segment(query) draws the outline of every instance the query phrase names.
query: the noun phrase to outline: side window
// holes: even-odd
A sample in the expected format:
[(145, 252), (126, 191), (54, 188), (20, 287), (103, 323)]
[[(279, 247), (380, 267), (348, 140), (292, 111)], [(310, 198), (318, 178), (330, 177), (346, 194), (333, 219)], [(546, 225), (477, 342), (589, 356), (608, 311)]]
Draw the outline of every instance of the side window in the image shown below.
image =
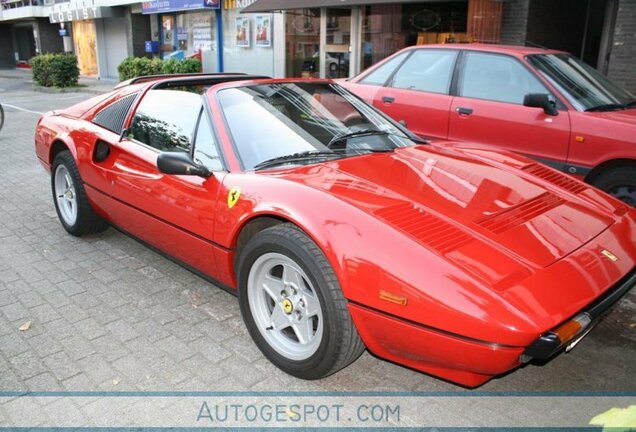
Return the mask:
[(517, 60), (509, 56), (474, 52), (468, 52), (465, 57), (459, 89), (459, 96), (518, 104), (522, 104), (526, 94), (533, 93), (549, 93), (548, 89)]
[(206, 113), (203, 109), (201, 112), (201, 116), (195, 136), (194, 149), (194, 160), (202, 164), (209, 169), (213, 171), (218, 171), (223, 169), (223, 167), (218, 151), (210, 123)]
[(404, 52), (388, 61), (366, 76), (360, 81), (361, 84), (365, 84), (382, 86), (386, 83), (393, 72), (402, 62), (408, 55), (408, 52)]
[(161, 151), (179, 151), (190, 152), (192, 145), (192, 137), (198, 116), (202, 106), (201, 93), (178, 89), (173, 90), (161, 89), (147, 92), (138, 107), (132, 120), (128, 136)]
[(397, 88), (437, 93), (448, 94), (454, 67), (457, 52), (450, 50), (441, 50), (421, 49), (415, 51), (411, 57), (403, 64), (394, 76), (391, 86)]

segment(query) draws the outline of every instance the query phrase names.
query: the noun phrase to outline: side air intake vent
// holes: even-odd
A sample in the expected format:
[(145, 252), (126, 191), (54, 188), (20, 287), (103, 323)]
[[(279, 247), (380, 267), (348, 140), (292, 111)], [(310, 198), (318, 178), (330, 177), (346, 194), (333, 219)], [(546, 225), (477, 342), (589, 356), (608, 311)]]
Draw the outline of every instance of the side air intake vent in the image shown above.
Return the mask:
[(117, 134), (121, 133), (125, 119), (136, 97), (136, 94), (132, 94), (113, 103), (96, 114), (93, 119), (93, 123), (103, 127)]
[(471, 242), (473, 238), (461, 230), (439, 218), (420, 209), (409, 203), (402, 203), (375, 211), (376, 216), (423, 244), (432, 248), (442, 255), (457, 249), (462, 246)]
[(534, 164), (523, 168), (524, 171), (528, 173), (536, 176), (559, 187), (567, 190), (572, 193), (577, 194), (588, 188), (585, 185), (563, 174), (538, 164)]

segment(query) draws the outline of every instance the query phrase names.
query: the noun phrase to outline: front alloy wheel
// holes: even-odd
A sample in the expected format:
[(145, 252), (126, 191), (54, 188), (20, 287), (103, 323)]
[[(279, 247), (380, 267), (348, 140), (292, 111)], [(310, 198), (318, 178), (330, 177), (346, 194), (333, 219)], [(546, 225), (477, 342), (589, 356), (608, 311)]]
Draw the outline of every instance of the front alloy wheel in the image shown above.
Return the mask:
[(241, 313), (251, 336), (263, 354), (275, 365), (287, 373), (303, 379), (318, 379), (329, 375), (345, 367), (359, 357), (365, 349), (349, 314), (347, 305), (332, 267), (318, 246), (303, 232), (293, 224), (284, 223), (263, 230), (253, 236), (241, 250), (237, 265), (239, 288), (238, 294)]
[(293, 360), (306, 360), (316, 352), (321, 342), (323, 331), (323, 317), (319, 299), (309, 279), (297, 263), (287, 256), (277, 253), (268, 253), (259, 257), (252, 266), (248, 278), (248, 296), (250, 300), (250, 310), (258, 329), (267, 342), (278, 354)]

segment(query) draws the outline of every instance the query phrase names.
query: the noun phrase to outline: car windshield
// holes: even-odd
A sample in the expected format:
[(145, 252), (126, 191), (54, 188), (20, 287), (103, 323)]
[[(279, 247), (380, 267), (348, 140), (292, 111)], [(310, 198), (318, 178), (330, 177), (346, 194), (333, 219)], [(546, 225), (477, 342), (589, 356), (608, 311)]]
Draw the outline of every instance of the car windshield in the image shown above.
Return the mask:
[(595, 69), (572, 56), (568, 54), (541, 54), (528, 56), (528, 61), (565, 96), (572, 105), (579, 111), (623, 109), (634, 105), (634, 96), (611, 81)]
[(260, 169), (283, 165), (307, 164), (377, 152), (391, 151), (396, 148), (415, 145), (405, 133), (376, 111), (336, 84), (320, 82), (286, 82), (238, 87), (221, 90), (217, 95), (238, 154), (245, 170)]

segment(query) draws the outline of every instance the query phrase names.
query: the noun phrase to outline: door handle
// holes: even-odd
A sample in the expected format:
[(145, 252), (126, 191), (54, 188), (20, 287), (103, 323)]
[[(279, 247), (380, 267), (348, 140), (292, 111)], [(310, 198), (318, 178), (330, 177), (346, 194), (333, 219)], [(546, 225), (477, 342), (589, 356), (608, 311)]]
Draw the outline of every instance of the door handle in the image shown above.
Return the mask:
[(391, 96), (383, 96), (382, 99), (383, 102), (387, 104), (392, 104), (395, 100), (395, 98)]
[(455, 111), (460, 115), (464, 116), (468, 116), (472, 114), (473, 113), (473, 109), (471, 108), (461, 107), (457, 107)]

